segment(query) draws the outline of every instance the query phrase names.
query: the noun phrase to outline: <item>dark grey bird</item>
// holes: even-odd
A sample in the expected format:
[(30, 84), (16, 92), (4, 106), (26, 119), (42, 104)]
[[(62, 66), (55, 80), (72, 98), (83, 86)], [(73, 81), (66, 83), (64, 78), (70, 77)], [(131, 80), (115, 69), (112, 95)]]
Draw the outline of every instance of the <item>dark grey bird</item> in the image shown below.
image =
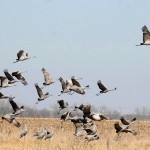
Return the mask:
[(142, 27), (143, 37), (143, 43), (140, 43), (140, 45), (136, 45), (136, 46), (149, 45), (150, 45), (150, 33), (147, 27), (145, 25)]
[(8, 71), (9, 70), (5, 69), (4, 72), (5, 75), (9, 81), (8, 80), (8, 84), (13, 84), (17, 82), (19, 82), (19, 80), (15, 80), (12, 76)]
[(19, 106), (15, 103), (17, 102), (14, 102), (13, 98), (9, 98), (9, 101), (14, 111), (13, 113), (14, 115), (18, 115), (21, 114), (21, 113), (26, 111), (27, 109), (24, 108), (24, 106), (18, 107)]
[(0, 92), (0, 99), (7, 99), (11, 98), (14, 99), (15, 97), (4, 95)]
[(132, 133), (133, 135), (137, 135), (137, 133), (134, 129), (130, 128), (130, 123), (129, 125), (125, 125), (121, 126), (120, 127), (119, 122), (115, 122), (114, 126), (116, 130), (116, 134), (117, 132), (119, 136), (119, 133), (125, 132), (126, 133)]
[(22, 125), (15, 119), (15, 115), (11, 113), (7, 114), (6, 114), (1, 117), (3, 119), (1, 120), (5, 120), (10, 123), (11, 123), (17, 127), (20, 127)]
[(134, 123), (136, 120), (136, 118), (134, 118), (130, 121), (125, 120), (124, 116), (123, 118), (122, 116), (120, 119), (123, 125), (128, 125)]
[(48, 93), (50, 92), (44, 93), (43, 93), (42, 89), (39, 87), (37, 83), (35, 83), (35, 87), (37, 91), (39, 97), (37, 102), (35, 103), (37, 104), (41, 101), (42, 101), (51, 96), (54, 96), (51, 94)]
[(28, 85), (27, 81), (26, 80), (22, 75), (22, 73), (26, 73), (24, 72), (22, 72), (16, 71), (12, 73), (12, 76), (15, 76), (18, 80), (22, 82), (22, 84), (26, 86), (27, 85)]
[(98, 96), (103, 93), (107, 93), (107, 92), (116, 90), (117, 88), (116, 87), (112, 89), (108, 89), (104, 86), (100, 80), (96, 82), (98, 83), (97, 84), (99, 88), (101, 91), (97, 94), (96, 95)]
[(61, 83), (62, 89), (61, 94), (57, 95), (59, 96), (63, 94), (64, 93), (70, 93), (70, 85), (64, 81), (62, 77), (60, 77), (59, 80)]
[(58, 103), (60, 107), (59, 106), (60, 109), (58, 113), (59, 115), (60, 111), (61, 110), (67, 108), (68, 108), (69, 105), (68, 102), (63, 101), (65, 100), (58, 100), (57, 103)]
[(17, 58), (15, 62), (12, 63), (15, 63), (21, 61), (22, 61), (32, 58), (36, 58), (36, 56), (30, 57), (28, 56), (28, 52), (27, 54), (24, 50), (20, 50), (17, 54)]
[(20, 138), (25, 137), (27, 135), (28, 131), (27, 123), (25, 121), (24, 125), (24, 129), (23, 129), (20, 134)]
[(8, 77), (0, 76), (0, 81), (1, 83), (0, 88), (4, 88), (16, 86), (15, 84), (9, 84), (9, 80), (6, 78)]

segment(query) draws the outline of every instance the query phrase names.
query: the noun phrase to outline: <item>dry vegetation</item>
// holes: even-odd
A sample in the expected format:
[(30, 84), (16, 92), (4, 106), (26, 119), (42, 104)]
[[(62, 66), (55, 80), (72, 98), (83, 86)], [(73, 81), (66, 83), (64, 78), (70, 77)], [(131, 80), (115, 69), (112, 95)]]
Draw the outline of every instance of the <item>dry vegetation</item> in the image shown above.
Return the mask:
[[(84, 139), (76, 139), (73, 134), (74, 134), (74, 127), (72, 123), (68, 121), (69, 122), (64, 122), (63, 128), (61, 130), (61, 121), (58, 119), (18, 119), (20, 123), (27, 122), (29, 127), (29, 132), (25, 138), (20, 139), (19, 136), (22, 126), (21, 128), (17, 128), (10, 124), (6, 122), (0, 123), (0, 150), (150, 150), (150, 121), (137, 121), (134, 126), (134, 128), (138, 133), (139, 134), (135, 137), (130, 134), (123, 134), (119, 140), (116, 140), (116, 135), (113, 124), (114, 124), (114, 121), (107, 121), (95, 122), (95, 123), (98, 127), (98, 133), (100, 137), (100, 139), (96, 141), (93, 141), (88, 144), (87, 143)], [(33, 137), (33, 133), (43, 127), (47, 127), (46, 128), (51, 131), (53, 126), (54, 130), (54, 136), (49, 140), (37, 140), (36, 137)]]

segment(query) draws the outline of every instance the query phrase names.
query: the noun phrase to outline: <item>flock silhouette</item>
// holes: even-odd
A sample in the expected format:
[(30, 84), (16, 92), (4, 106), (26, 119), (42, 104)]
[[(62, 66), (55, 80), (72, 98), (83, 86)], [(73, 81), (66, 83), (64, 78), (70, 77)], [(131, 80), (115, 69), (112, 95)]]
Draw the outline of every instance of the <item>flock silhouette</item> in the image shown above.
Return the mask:
[[(92, 121), (97, 121), (108, 120), (112, 119), (106, 114), (99, 112), (92, 112), (91, 109), (91, 105), (89, 104), (83, 104), (77, 105), (72, 109), (66, 101), (62, 99), (61, 99), (56, 102), (59, 104), (59, 110), (58, 114), (61, 113), (61, 110), (70, 108), (70, 111), (67, 111), (62, 114), (60, 118), (62, 120), (61, 123), (61, 128), (63, 128), (63, 122), (68, 120), (72, 122), (75, 128), (75, 131), (74, 136), (78, 137), (82, 137), (89, 142), (94, 140), (98, 140), (99, 139), (99, 135), (97, 133), (97, 127), (95, 123)], [(44, 76), (44, 78), (43, 87), (40, 87), (37, 82), (35, 85), (34, 85), (37, 91), (38, 96), (36, 104), (37, 104), (41, 101), (43, 101), (49, 97), (53, 95), (48, 92), (43, 92), (45, 87), (55, 83), (56, 81), (60, 81), (60, 82), (62, 89), (60, 92), (59, 96), (66, 93), (67, 94), (72, 95), (75, 93), (82, 95), (86, 94), (86, 89), (90, 89), (90, 85), (82, 86), (81, 85), (79, 81), (83, 78), (77, 78), (73, 76), (69, 79), (65, 81), (62, 77), (60, 77), (54, 81), (48, 71), (44, 68), (41, 69), (41, 70)], [(20, 134), (20, 138), (25, 137), (28, 133), (28, 126), (29, 126), (25, 121), (23, 124), (19, 123), (16, 119), (17, 118), (15, 117), (28, 110), (21, 106), (19, 107), (14, 100), (15, 98), (16, 97), (5, 95), (0, 92), (0, 99), (8, 99), (13, 111), (9, 113), (4, 115), (1, 118), (3, 123), (4, 120), (12, 124), (16, 127), (18, 127), (18, 128), (22, 126), (24, 127)], [(6, 88), (16, 86), (16, 82), (20, 82), (25, 86), (29, 85), (28, 84), (26, 80), (22, 75), (23, 73), (27, 73), (27, 71), (23, 72), (16, 71), (11, 73), (9, 73), (7, 69), (4, 69), (4, 76), (0, 76), (0, 88)], [(118, 136), (118, 137), (124, 132), (133, 134), (134, 136), (138, 134), (137, 133), (131, 126), (135, 123), (136, 119), (137, 118), (134, 118), (130, 121), (125, 120), (125, 118), (121, 116), (120, 120), (123, 125), (120, 125), (118, 121), (114, 123), (114, 129), (115, 129)], [(52, 132), (48, 131), (46, 128), (42, 128), (41, 130), (34, 133), (33, 136), (38, 138), (36, 139), (45, 139), (43, 140), (50, 139), (54, 134), (52, 129)], [(142, 29), (143, 35), (143, 43), (139, 43), (141, 44), (136, 46), (149, 45), (150, 45), (150, 33), (147, 27), (143, 25)], [(30, 57), (28, 55), (24, 50), (20, 50), (17, 54), (17, 58), (15, 62), (12, 63), (18, 63), (18, 62), (27, 60), (32, 58), (36, 58), (36, 56)], [(101, 81), (102, 80), (98, 80), (97, 83), (99, 89), (100, 89), (99, 93), (95, 94), (98, 96), (101, 94), (108, 93), (106, 92), (118, 90), (117, 89), (116, 87), (111, 89), (106, 88)], [(82, 117), (76, 116), (75, 116), (71, 113), (77, 110), (77, 109), (81, 111), (83, 113)]]

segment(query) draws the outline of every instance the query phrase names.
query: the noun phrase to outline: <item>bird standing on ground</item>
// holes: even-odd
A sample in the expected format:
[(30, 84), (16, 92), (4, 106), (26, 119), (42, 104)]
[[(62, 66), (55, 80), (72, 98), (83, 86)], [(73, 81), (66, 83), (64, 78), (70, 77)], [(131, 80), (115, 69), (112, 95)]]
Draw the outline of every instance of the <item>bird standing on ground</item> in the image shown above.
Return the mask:
[(28, 129), (26, 121), (24, 124), (24, 128), (22, 132), (20, 134), (20, 138), (25, 137), (28, 132)]

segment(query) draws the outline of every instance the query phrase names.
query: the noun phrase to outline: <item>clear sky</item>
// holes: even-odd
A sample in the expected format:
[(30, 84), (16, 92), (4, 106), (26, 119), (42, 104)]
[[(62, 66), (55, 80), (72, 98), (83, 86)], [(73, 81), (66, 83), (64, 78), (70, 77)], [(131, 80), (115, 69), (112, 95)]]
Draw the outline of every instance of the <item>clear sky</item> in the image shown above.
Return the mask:
[[(150, 13), (149, 7), (150, 5), (150, 0), (140, 1), (142, 0), (115, 0), (111, 1), (97, 0), (17, 0), (0, 0), (0, 53), (0, 74), (3, 75), (3, 71), (6, 67), (11, 72), (18, 70), (23, 71), (27, 70), (28, 74), (24, 74), (29, 84), (29, 85), (25, 87), (19, 82), (16, 87), (1, 90), (4, 94), (8, 95), (10, 94), (16, 96), (15, 101), (32, 107), (45, 108), (49, 108), (51, 104), (56, 103), (58, 99), (64, 99), (70, 103), (70, 105), (76, 103), (89, 103), (98, 106), (104, 105), (119, 110), (120, 106), (123, 112), (133, 112), (136, 107), (150, 107), (150, 47), (146, 46), (136, 47), (135, 45), (142, 42), (142, 33), (141, 29), (145, 24), (150, 30), (150, 18), (146, 15)], [(90, 89), (86, 91), (85, 95), (74, 94), (72, 96), (65, 94), (60, 97), (56, 96), (60, 93), (61, 87), (59, 80), (54, 84), (44, 89), (45, 93), (47, 91), (55, 95), (36, 105), (37, 95), (34, 85), (35, 81), (41, 86), (43, 82), (43, 75), (41, 71), (41, 67), (45, 67), (50, 73), (55, 80), (60, 76), (66, 80), (71, 76), (82, 77), (81, 85), (90, 85)], [(25, 50), (31, 56), (37, 56), (37, 58), (14, 64), (11, 62), (15, 61), (17, 52), (21, 49)], [(98, 98), (95, 94), (99, 92), (97, 84), (98, 79), (102, 81), (106, 87), (111, 88), (117, 87), (117, 91), (111, 92), (101, 95)]]

